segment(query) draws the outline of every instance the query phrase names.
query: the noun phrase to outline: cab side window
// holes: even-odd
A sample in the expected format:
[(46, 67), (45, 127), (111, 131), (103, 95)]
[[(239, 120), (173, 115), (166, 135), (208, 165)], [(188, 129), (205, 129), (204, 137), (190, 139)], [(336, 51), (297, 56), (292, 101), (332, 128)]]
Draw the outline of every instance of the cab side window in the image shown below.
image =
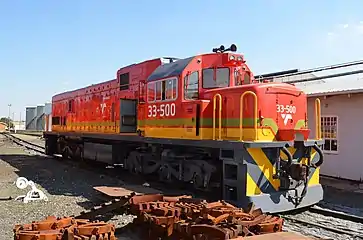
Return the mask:
[[(164, 90), (163, 87), (162, 81), (158, 81), (157, 83), (156, 81), (156, 101), (159, 101), (164, 100), (163, 97)], [(165, 99), (165, 94), (164, 97)]]
[(234, 72), (235, 86), (238, 86), (243, 84), (242, 78), (240, 72), (236, 69)]
[(122, 73), (124, 74), (120, 74), (119, 85), (120, 83), (119, 88), (121, 90), (127, 90), (129, 89), (130, 79), (129, 73)]
[(168, 78), (170, 79), (160, 80), (155, 82), (151, 82), (147, 84), (147, 94), (148, 102), (175, 100), (177, 97), (177, 79), (175, 78)]
[(196, 71), (191, 74), (184, 77), (184, 98), (187, 100), (191, 100), (198, 99), (199, 97), (199, 73), (200, 72)]
[(251, 83), (251, 79), (250, 74), (249, 72), (245, 72), (244, 75), (244, 84), (250, 84)]
[(147, 96), (148, 102), (154, 102), (155, 100), (155, 83), (153, 82), (149, 83), (148, 82), (147, 89)]
[(177, 94), (177, 82), (175, 78), (171, 79), (164, 81), (166, 84), (165, 92), (165, 96), (166, 100), (171, 100), (176, 99)]
[(235, 81), (235, 85), (237, 86), (245, 84), (250, 84), (251, 82), (250, 72), (245, 72), (241, 74), (238, 70), (235, 70), (234, 75)]

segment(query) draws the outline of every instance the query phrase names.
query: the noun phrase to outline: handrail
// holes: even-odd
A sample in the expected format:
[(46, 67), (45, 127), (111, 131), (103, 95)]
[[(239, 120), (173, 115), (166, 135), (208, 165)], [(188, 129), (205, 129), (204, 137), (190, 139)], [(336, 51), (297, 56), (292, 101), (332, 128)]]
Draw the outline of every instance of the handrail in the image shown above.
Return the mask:
[(219, 135), (218, 139), (221, 140), (221, 125), (222, 117), (221, 119), (222, 111), (222, 96), (219, 94), (215, 94), (213, 98), (213, 140), (215, 140), (216, 136), (215, 130), (216, 130), (216, 98), (219, 97), (219, 130)]
[(315, 103), (315, 129), (316, 139), (321, 139), (321, 102), (319, 98), (316, 98)]
[(146, 101), (147, 95), (144, 93), (148, 91), (145, 90), (146, 83), (145, 85), (145, 82), (141, 81), (140, 83), (139, 81), (138, 92), (138, 98), (139, 102), (145, 103)]
[(257, 96), (254, 92), (250, 91), (247, 91), (240, 95), (240, 141), (244, 140), (243, 139), (243, 101), (245, 96), (248, 95), (252, 95), (254, 99), (254, 113), (253, 118), (255, 134), (255, 140), (257, 140), (257, 120), (258, 116), (257, 101)]

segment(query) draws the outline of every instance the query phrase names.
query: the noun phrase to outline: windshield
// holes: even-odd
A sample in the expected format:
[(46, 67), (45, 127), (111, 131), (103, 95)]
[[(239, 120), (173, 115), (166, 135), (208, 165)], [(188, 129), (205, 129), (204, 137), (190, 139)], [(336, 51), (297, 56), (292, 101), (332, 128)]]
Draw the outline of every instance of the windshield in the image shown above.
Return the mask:
[(207, 88), (205, 89), (212, 88), (227, 87), (229, 86), (229, 82), (230, 74), (229, 68), (218, 68), (216, 69), (215, 80), (214, 77), (214, 70), (213, 68), (209, 68), (207, 69), (203, 69), (203, 88)]

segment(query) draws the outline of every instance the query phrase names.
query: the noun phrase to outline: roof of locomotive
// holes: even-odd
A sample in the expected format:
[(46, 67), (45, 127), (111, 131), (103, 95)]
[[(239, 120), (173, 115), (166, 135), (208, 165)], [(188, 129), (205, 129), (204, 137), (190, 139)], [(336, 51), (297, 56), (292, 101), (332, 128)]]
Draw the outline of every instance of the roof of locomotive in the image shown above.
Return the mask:
[(174, 62), (160, 65), (148, 78), (147, 81), (151, 81), (165, 78), (167, 77), (180, 75), (187, 66), (192, 60), (195, 57), (193, 56), (194, 57), (189, 57), (184, 59), (180, 59)]
[(224, 58), (228, 59), (230, 55), (244, 56), (242, 54), (225, 52), (227, 53), (206, 53), (193, 56), (182, 59), (177, 59), (179, 60), (169, 63), (163, 64), (156, 68), (152, 74), (147, 78), (147, 81), (153, 81), (161, 79), (164, 79), (168, 77), (177, 76), (181, 75), (183, 71), (194, 58), (199, 57), (205, 58), (216, 57), (221, 59), (220, 56), (225, 56), (222, 58)]
[[(121, 71), (131, 67), (137, 67), (143, 64), (150, 62), (157, 61), (161, 61), (162, 64), (157, 67), (147, 79), (147, 81), (152, 81), (169, 77), (176, 76), (180, 75), (183, 71), (194, 58), (200, 56), (206, 57), (209, 56), (214, 56), (218, 54), (214, 53), (205, 53), (207, 54), (202, 54), (182, 59), (170, 58), (164, 58), (166, 59), (175, 60), (172, 62), (163, 64), (162, 58), (157, 58), (151, 59), (141, 62), (134, 64), (132, 64), (122, 67), (117, 70), (117, 75)], [(108, 83), (109, 84), (117, 79), (113, 79), (95, 84), (89, 85), (85, 87), (60, 93), (53, 96), (52, 100), (55, 101), (66, 99), (73, 96), (77, 92), (86, 90), (90, 88), (95, 88), (103, 85)], [(231, 53), (222, 53), (223, 55), (227, 54), (226, 56)], [(237, 55), (234, 52), (233, 55)], [(237, 54), (240, 55), (242, 54)]]
[(80, 88), (64, 92), (57, 94), (53, 96), (53, 101), (56, 101), (68, 98), (72, 96), (77, 92), (86, 90), (90, 88), (97, 88), (105, 84), (107, 84), (111, 83), (111, 82), (116, 80), (117, 79), (113, 79), (105, 81), (99, 83), (93, 84)]
[[(89, 85), (84, 87), (72, 90), (67, 91), (57, 94), (52, 97), (53, 101), (57, 101), (59, 100), (66, 99), (73, 96), (76, 92), (82, 91), (86, 90), (90, 88), (97, 88), (105, 84), (111, 84), (112, 82), (118, 80), (116, 79), (112, 79), (110, 80), (104, 81), (94, 84)], [(134, 64), (130, 64), (119, 69), (117, 71), (118, 73), (121, 69), (122, 70), (132, 67), (136, 67), (149, 62), (153, 62), (153, 61), (157, 60), (161, 61), (160, 58), (156, 58), (147, 60)]]

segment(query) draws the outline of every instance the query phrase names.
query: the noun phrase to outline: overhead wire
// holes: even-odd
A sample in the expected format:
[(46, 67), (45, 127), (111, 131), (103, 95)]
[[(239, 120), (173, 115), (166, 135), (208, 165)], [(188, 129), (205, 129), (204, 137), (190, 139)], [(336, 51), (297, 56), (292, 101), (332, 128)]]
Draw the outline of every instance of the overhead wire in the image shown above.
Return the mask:
[[(267, 81), (271, 80), (272, 81), (277, 78), (287, 78), (292, 76), (296, 76), (306, 74), (318, 72), (331, 70), (336, 69), (349, 67), (363, 64), (363, 60), (357, 60), (359, 61), (354, 61), (345, 63), (332, 65), (321, 67), (314, 68), (300, 71), (297, 69), (279, 72), (264, 74), (255, 76), (255, 79), (261, 81)], [(363, 73), (363, 70), (358, 70), (354, 71), (349, 71), (341, 73), (333, 74), (322, 76), (316, 76), (314, 77), (295, 80), (289, 80), (283, 82), (292, 83), (297, 83), (301, 82), (314, 81), (318, 80), (338, 77), (351, 75)]]

